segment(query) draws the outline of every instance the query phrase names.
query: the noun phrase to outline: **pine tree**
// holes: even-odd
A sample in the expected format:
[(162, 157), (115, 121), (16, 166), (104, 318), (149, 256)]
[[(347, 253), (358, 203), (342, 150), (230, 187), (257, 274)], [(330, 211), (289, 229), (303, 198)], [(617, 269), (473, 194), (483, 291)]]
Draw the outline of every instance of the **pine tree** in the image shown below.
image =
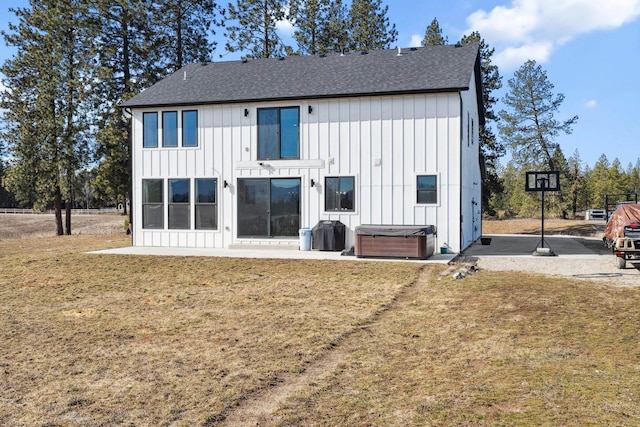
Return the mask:
[(0, 156), (0, 207), (15, 207), (15, 201), (14, 194), (9, 191), (5, 186), (5, 179), (7, 175), (7, 165), (4, 160)]
[(156, 0), (158, 4), (154, 11), (153, 24), (153, 36), (159, 40), (155, 44), (164, 54), (163, 68), (165, 74), (169, 74), (180, 69), (185, 65), (198, 62), (207, 62), (211, 60), (212, 53), (216, 46), (216, 42), (210, 37), (215, 35), (215, 28), (222, 24), (220, 17), (225, 13), (214, 0)]
[(501, 110), (499, 114), (502, 120), (498, 124), (498, 128), (503, 138), (510, 146), (514, 160), (521, 164), (527, 164), (540, 167), (546, 167), (550, 170), (556, 169), (553, 158), (553, 154), (559, 144), (554, 140), (560, 132), (569, 134), (573, 131), (571, 127), (579, 118), (575, 116), (563, 122), (556, 120), (554, 116), (565, 97), (562, 93), (553, 95), (553, 85), (548, 81), (546, 73), (535, 61), (529, 60), (517, 70), (513, 78), (508, 81), (509, 91), (502, 100), (511, 111)]
[[(44, 208), (53, 203), (58, 234), (71, 234), (71, 211), (76, 172), (88, 161), (88, 140), (86, 134), (88, 129), (86, 105), (93, 79), (91, 63), (92, 57), (89, 42), (95, 37), (87, 23), (88, 11), (84, 0), (31, 0), (31, 8), (11, 9), (19, 19), (19, 24), (9, 26), (10, 33), (3, 33), (6, 43), (17, 47), (16, 55), (5, 62), (2, 71), (6, 77), (5, 85), (10, 89), (3, 94), (2, 105), (5, 110), (4, 118), (10, 141), (10, 150), (14, 160), (9, 181), (22, 201), (31, 199), (36, 208)], [(62, 223), (62, 206), (64, 202), (66, 210), (65, 228)]]
[[(584, 178), (582, 170), (582, 162), (580, 156), (579, 151), (576, 149), (568, 161), (568, 186), (570, 189), (570, 210), (573, 218), (575, 219), (582, 199), (581, 195), (584, 191), (584, 186), (583, 184)], [(586, 208), (584, 205), (582, 208)]]
[(448, 37), (443, 36), (443, 31), (439, 24), (437, 18), (434, 18), (430, 25), (426, 28), (425, 35), (421, 43), (422, 46), (426, 46), (445, 45), (448, 43)]
[(283, 0), (237, 0), (236, 5), (229, 4), (225, 20), (234, 22), (226, 30), (225, 35), (227, 39), (226, 48), (229, 52), (246, 52), (246, 58), (265, 58), (276, 57), (284, 54), (286, 48), (277, 35), (276, 23), (286, 18)]
[(610, 164), (605, 154), (602, 154), (594, 166), (589, 177), (588, 184), (591, 197), (591, 204), (590, 208), (605, 208), (605, 196), (610, 193), (608, 179)]
[(390, 25), (387, 15), (388, 10), (388, 6), (382, 7), (381, 0), (353, 0), (351, 5), (350, 12), (351, 25), (350, 26), (350, 49), (362, 51), (389, 48), (393, 42), (397, 40), (398, 33), (394, 24)]
[(96, 124), (95, 138), (97, 143), (96, 160), (100, 162), (96, 179), (96, 191), (105, 198), (112, 200), (131, 200), (131, 150), (129, 134), (129, 119), (118, 106), (119, 103), (132, 97), (164, 76), (163, 66), (159, 65), (169, 61), (163, 60), (164, 50), (160, 48), (159, 39), (154, 33), (153, 16), (142, 2), (129, 0), (97, 0), (94, 7), (96, 18), (94, 24), (99, 35), (95, 41), (98, 62), (97, 67), (99, 79), (95, 89), (96, 101), (94, 105)]
[(347, 8), (343, 5), (342, 0), (330, 1), (326, 20), (319, 33), (319, 49), (318, 53), (325, 54), (333, 52), (340, 52), (344, 48), (348, 47), (349, 43), (349, 30), (350, 20)]
[(336, 1), (326, 0), (291, 0), (288, 18), (297, 29), (293, 34), (298, 44), (298, 53), (304, 55), (313, 55), (338, 51), (345, 46), (348, 36), (345, 17), (346, 11), (341, 0)]

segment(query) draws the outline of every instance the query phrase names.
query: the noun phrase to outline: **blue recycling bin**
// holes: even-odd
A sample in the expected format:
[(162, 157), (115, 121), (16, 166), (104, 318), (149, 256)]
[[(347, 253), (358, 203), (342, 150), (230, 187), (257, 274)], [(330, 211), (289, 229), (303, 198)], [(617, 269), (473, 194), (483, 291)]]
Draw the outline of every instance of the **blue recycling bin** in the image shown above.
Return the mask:
[(311, 250), (312, 240), (312, 230), (309, 228), (301, 228), (299, 231), (299, 249), (302, 251), (309, 251)]

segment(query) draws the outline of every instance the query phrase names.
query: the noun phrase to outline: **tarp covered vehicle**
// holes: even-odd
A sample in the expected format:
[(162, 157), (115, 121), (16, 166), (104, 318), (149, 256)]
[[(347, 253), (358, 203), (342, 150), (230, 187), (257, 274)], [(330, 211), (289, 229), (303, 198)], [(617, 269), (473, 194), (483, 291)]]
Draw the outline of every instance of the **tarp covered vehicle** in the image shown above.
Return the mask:
[(620, 269), (626, 268), (626, 260), (640, 260), (640, 204), (623, 204), (612, 213), (605, 228), (603, 240), (606, 246), (612, 249), (613, 254), (616, 256), (616, 266)]

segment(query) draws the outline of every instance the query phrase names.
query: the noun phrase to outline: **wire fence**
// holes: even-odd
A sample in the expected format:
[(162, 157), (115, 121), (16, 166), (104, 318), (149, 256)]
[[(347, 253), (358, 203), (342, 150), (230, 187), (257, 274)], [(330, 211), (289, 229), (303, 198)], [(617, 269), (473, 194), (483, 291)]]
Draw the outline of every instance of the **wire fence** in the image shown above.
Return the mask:
[[(99, 209), (71, 209), (72, 215), (119, 215), (125, 214), (123, 210), (115, 208), (101, 208)], [(55, 214), (54, 210), (41, 211), (37, 211), (32, 209), (12, 208), (0, 208), (0, 214)]]

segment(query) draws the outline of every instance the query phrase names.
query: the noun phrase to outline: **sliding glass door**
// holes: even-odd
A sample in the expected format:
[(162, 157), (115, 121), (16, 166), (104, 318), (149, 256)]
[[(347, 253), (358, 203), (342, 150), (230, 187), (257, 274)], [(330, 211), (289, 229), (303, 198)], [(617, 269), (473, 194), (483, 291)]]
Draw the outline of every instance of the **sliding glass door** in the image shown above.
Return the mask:
[(297, 237), (300, 225), (300, 178), (248, 178), (238, 180), (238, 237)]

